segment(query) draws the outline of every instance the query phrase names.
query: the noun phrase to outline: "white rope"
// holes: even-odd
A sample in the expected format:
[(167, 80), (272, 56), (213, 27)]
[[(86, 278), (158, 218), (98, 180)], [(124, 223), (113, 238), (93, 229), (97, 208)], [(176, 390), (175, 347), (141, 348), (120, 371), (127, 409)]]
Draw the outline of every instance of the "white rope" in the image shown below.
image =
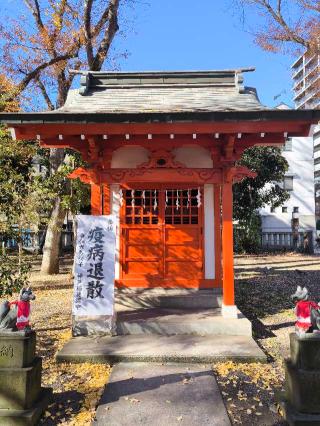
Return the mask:
[(190, 206), (191, 200), (190, 193), (190, 189), (188, 189), (187, 196), (187, 208), (191, 207)]
[(145, 190), (143, 190), (142, 193), (142, 206), (144, 210), (146, 206), (145, 201)]
[(176, 210), (179, 210), (180, 205), (179, 198), (180, 194), (179, 196), (179, 190), (177, 190), (176, 206)]
[(198, 189), (198, 193), (196, 199), (197, 197), (197, 206), (199, 209), (202, 204), (201, 197), (201, 192), (199, 187)]
[(157, 190), (155, 190), (154, 193), (154, 211), (156, 211), (158, 205), (157, 200)]
[(119, 202), (121, 207), (123, 206), (124, 200), (123, 195), (123, 191), (121, 188), (119, 191)]

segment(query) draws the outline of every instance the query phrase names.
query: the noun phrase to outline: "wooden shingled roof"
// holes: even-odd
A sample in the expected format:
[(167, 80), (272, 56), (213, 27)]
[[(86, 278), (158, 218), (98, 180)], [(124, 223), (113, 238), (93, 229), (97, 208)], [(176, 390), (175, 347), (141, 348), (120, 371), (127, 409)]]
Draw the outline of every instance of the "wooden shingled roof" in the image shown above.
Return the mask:
[(267, 109), (260, 103), (255, 89), (243, 86), (243, 79), (242, 72), (251, 71), (255, 69), (240, 69), (236, 70), (179, 72), (83, 72), (80, 81), (81, 85), (80, 89), (70, 90), (66, 104), (56, 112), (75, 113), (138, 113), (157, 112), (161, 113), (190, 112), (241, 111), (257, 111)]

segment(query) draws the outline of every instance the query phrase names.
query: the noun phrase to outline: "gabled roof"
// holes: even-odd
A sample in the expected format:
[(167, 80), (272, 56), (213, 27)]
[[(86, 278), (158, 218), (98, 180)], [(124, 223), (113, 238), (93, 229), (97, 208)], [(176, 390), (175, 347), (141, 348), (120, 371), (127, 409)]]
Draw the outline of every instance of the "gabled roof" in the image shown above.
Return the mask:
[(260, 102), (255, 89), (243, 86), (243, 73), (254, 70), (253, 68), (243, 69), (212, 71), (131, 72), (74, 72), (81, 74), (80, 89), (70, 90), (66, 103), (62, 108), (53, 111), (37, 112), (0, 113), (0, 122), (15, 128), (23, 128), (24, 135), (39, 134), (39, 126), (48, 125), (79, 125), (84, 132), (83, 126), (99, 123), (104, 126), (125, 124), (144, 123), (150, 126), (161, 124), (203, 122), (201, 123), (253, 123), (249, 125), (243, 124), (241, 131), (248, 132), (254, 124), (260, 122), (259, 131), (263, 132), (275, 122), (283, 122), (284, 131), (290, 131), (289, 126), (299, 135), (306, 134), (305, 129), (297, 130), (298, 125), (309, 126), (320, 119), (320, 110), (282, 110), (264, 107)]
[(237, 70), (205, 71), (159, 72), (81, 72), (80, 89), (70, 90), (66, 103), (58, 112), (77, 113), (140, 113), (153, 112), (164, 113), (187, 112), (243, 111), (255, 111), (267, 109), (260, 103), (255, 89), (244, 87), (243, 82), (242, 72), (251, 71), (255, 69), (238, 69)]

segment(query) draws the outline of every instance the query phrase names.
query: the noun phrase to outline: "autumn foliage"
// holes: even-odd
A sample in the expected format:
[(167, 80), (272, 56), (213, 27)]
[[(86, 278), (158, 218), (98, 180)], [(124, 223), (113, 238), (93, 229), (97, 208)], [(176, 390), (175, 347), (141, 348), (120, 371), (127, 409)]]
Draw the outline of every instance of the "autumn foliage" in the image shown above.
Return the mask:
[(273, 52), (289, 52), (296, 55), (306, 51), (315, 54), (320, 52), (320, 0), (236, 0), (236, 3), (242, 7), (244, 19), (246, 19), (246, 12), (251, 11), (260, 18), (255, 22), (255, 27), (250, 29), (254, 35), (256, 43), (265, 50)]
[[(34, 92), (41, 94), (48, 109), (53, 109), (63, 105), (76, 73), (70, 73), (69, 69), (78, 70), (82, 68), (99, 71), (109, 54), (112, 42), (119, 28), (118, 19), (120, 4), (128, 4), (131, 0), (22, 0), (21, 16), (5, 18), (0, 26), (2, 37), (0, 48), (0, 73), (9, 77), (14, 83), (14, 87), (7, 99), (11, 101), (16, 95), (29, 90), (30, 99), (33, 104), (36, 97)], [(39, 105), (31, 105), (37, 108)]]

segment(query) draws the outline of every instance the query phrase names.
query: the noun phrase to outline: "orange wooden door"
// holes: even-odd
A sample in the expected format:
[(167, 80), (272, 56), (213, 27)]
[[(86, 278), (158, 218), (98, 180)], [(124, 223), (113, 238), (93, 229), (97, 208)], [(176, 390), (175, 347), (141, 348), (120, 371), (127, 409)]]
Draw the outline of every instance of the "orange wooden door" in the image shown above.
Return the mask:
[(162, 278), (162, 260), (163, 256), (161, 224), (159, 214), (159, 192), (155, 190), (123, 190), (122, 223), (122, 279), (137, 280), (145, 280), (151, 284), (154, 278)]
[(203, 278), (203, 257), (202, 216), (202, 201), (200, 207), (197, 207), (202, 195), (197, 189), (190, 190), (178, 189), (137, 189), (123, 190), (123, 203), (121, 211), (122, 242), (121, 247), (121, 282), (126, 286), (156, 287), (154, 286), (174, 287), (184, 286), (191, 280), (199, 280)]
[[(190, 280), (200, 280), (203, 276), (203, 247), (202, 227), (202, 193), (197, 189), (181, 190), (168, 190), (164, 193), (166, 198), (165, 207), (164, 244), (164, 277), (170, 281), (174, 281), (178, 284)], [(201, 205), (198, 207), (199, 202)]]

